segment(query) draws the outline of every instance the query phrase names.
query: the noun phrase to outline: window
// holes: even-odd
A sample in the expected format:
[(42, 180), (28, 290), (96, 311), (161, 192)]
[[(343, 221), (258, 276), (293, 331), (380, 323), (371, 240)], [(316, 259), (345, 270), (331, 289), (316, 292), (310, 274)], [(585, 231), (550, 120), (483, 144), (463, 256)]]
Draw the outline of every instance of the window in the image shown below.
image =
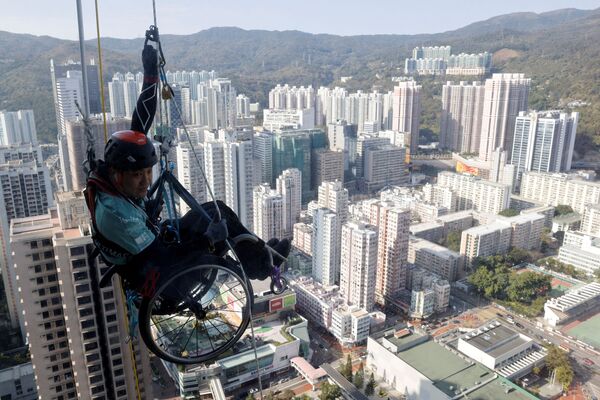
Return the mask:
[(64, 325), (64, 321), (62, 320), (57, 320), (56, 322), (55, 320), (55, 325), (56, 327), (60, 327)]
[(120, 354), (120, 348), (118, 347), (116, 347), (111, 349), (111, 355), (115, 355)]
[(34, 272), (36, 273), (40, 273), (41, 271), (41, 265), (35, 265), (34, 268)]
[(43, 239), (42, 242), (42, 246), (48, 246), (52, 245), (52, 241), (49, 239)]
[(31, 241), (30, 243), (30, 247), (31, 249), (35, 249), (38, 248), (38, 244), (37, 241)]
[(66, 336), (66, 332), (64, 331), (58, 331), (57, 333), (57, 337), (59, 338), (64, 337)]
[(51, 329), (51, 323), (49, 322), (45, 323), (44, 322), (44, 327), (46, 330)]
[(45, 251), (44, 254), (44, 258), (46, 259), (53, 258), (54, 256), (53, 251)]
[(117, 317), (116, 319), (116, 314), (110, 314), (112, 315), (107, 315), (106, 317), (106, 321), (108, 322), (112, 322), (116, 321)]
[(119, 390), (117, 392), (117, 396), (120, 397), (125, 396), (126, 394), (126, 390), (124, 389)]
[(46, 339), (49, 340), (53, 340), (53, 334), (49, 333), (47, 334), (46, 335)]
[(67, 350), (66, 352), (62, 352), (61, 354), (61, 358), (64, 359), (69, 358), (69, 353)]
[(44, 296), (45, 294), (45, 289), (39, 289), (38, 291), (38, 295), (40, 296)]
[(66, 348), (67, 346), (67, 342), (65, 341), (63, 341), (59, 343), (59, 348)]
[(74, 247), (70, 249), (70, 255), (73, 256), (79, 256), (85, 254), (85, 248), (82, 246), (78, 246), (80, 247)]
[(72, 261), (72, 265), (73, 269), (79, 268), (87, 266), (87, 261), (84, 259), (78, 259)]
[(76, 285), (75, 288), (76, 293), (79, 294), (90, 291), (90, 285), (88, 284), (84, 284), (80, 285)]
[(94, 320), (92, 319), (88, 319), (90, 320), (85, 320), (82, 322), (81, 323), (81, 328), (84, 329), (90, 328), (95, 326)]
[(114, 310), (115, 309), (115, 305), (112, 301), (111, 303), (107, 303), (105, 306), (105, 310), (108, 311)]
[(113, 325), (108, 327), (108, 332), (109, 334), (113, 334), (118, 332), (118, 327), (117, 325)]
[(88, 367), (88, 372), (91, 374), (95, 372), (100, 371), (101, 368), (99, 364)]
[(43, 278), (42, 277), (38, 277), (37, 279), (36, 277), (36, 282), (38, 285), (42, 285), (44, 282)]
[(40, 302), (40, 307), (44, 308), (48, 306), (48, 304), (47, 300), (43, 300), (41, 301)]
[(49, 352), (50, 351), (54, 351), (55, 350), (55, 346), (54, 344), (50, 344), (48, 347)]
[(79, 297), (77, 300), (79, 306), (91, 303), (91, 297), (89, 296), (82, 296), (84, 297)]
[(57, 365), (53, 365), (52, 368), (52, 372), (57, 372), (59, 368)]
[(115, 386), (118, 387), (123, 386), (125, 385), (125, 381), (123, 380), (118, 380), (117, 382), (116, 380)]
[(115, 369), (114, 375), (117, 376), (122, 376), (123, 374), (123, 369), (117, 369), (116, 371)]
[(46, 271), (51, 271), (56, 269), (55, 263), (46, 263), (45, 267)]
[(108, 291), (103, 294), (105, 300), (106, 300), (114, 298), (114, 292), (112, 291)]
[(94, 350), (98, 348), (98, 344), (95, 342), (91, 342), (93, 343), (89, 343), (84, 346), (85, 350), (86, 351), (90, 351)]
[(91, 308), (84, 308), (85, 309), (81, 309), (79, 312), (80, 317), (83, 317), (88, 316), (93, 314), (93, 312)]
[(32, 253), (32, 260), (35, 261), (39, 261), (40, 259), (40, 257), (38, 253), (34, 253), (33, 255)]
[(94, 331), (88, 331), (90, 332), (86, 332), (82, 335), (84, 340), (87, 340), (92, 339), (96, 337), (96, 332)]
[(109, 339), (109, 343), (110, 345), (114, 345), (119, 343), (119, 338), (118, 336), (114, 336)]
[(117, 366), (122, 364), (122, 359), (120, 358), (116, 358), (118, 359), (114, 359), (112, 363), (114, 365), (112, 366)]
[(51, 291), (49, 292), (53, 294), (58, 293), (59, 289), (59, 288), (56, 284), (55, 286), (51, 286), (49, 290)]
[(48, 275), (48, 282), (53, 282), (57, 281), (57, 274), (50, 274), (52, 275)]
[(60, 304), (60, 297), (54, 297), (51, 299), (51, 303), (54, 305), (56, 305)]
[(78, 272), (74, 274), (74, 280), (77, 281), (84, 280), (88, 278), (88, 275), (86, 271), (81, 271), (83, 272)]
[(101, 375), (95, 375), (90, 378), (90, 383), (93, 384), (101, 382), (103, 380), (103, 376)]
[(96, 394), (100, 393), (104, 391), (104, 385), (100, 385), (100, 386), (93, 387), (91, 390), (92, 394)]
[(70, 368), (71, 364), (69, 363), (63, 363), (63, 369), (67, 369)]

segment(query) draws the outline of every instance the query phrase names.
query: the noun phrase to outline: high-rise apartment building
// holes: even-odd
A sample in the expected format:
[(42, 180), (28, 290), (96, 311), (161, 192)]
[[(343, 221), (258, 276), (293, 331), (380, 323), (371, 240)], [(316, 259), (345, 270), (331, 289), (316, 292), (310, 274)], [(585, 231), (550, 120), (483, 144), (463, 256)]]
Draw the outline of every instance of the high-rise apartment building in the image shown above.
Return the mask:
[(363, 223), (351, 221), (342, 226), (341, 237), (340, 293), (347, 303), (371, 311), (375, 303), (375, 288), (377, 265), (377, 247), (378, 237), (376, 228), (367, 225)]
[(126, 114), (125, 104), (124, 83), (124, 78), (122, 74), (118, 73), (113, 76), (112, 81), (108, 83), (108, 87), (110, 108), (110, 112), (111, 116), (116, 117), (124, 117)]
[(283, 202), (283, 228), (284, 236), (291, 238), (293, 235), (294, 225), (297, 221), (300, 215), (301, 209), (301, 200), (302, 196), (301, 189), (301, 173), (298, 169), (292, 168), (283, 171), (276, 181), (276, 190), (281, 195)]
[[(195, 147), (193, 149), (187, 141), (183, 141), (178, 144), (176, 148), (177, 172), (177, 178), (188, 192), (201, 204), (207, 201), (207, 194), (206, 183), (200, 169), (204, 167), (204, 152), (202, 144), (191, 144)], [(190, 208), (183, 200), (180, 204), (180, 212), (183, 216)]]
[(522, 198), (532, 200), (542, 204), (557, 206), (562, 204), (571, 206), (573, 210), (581, 214), (583, 213), (586, 204), (596, 204), (600, 203), (600, 183), (584, 180), (576, 174), (554, 173), (547, 173), (530, 171), (523, 173), (521, 181), (521, 189), (520, 194)]
[(0, 181), (1, 185), (0, 200), (0, 264), (11, 324), (16, 328), (19, 324), (19, 317), (21, 308), (19, 304), (16, 278), (13, 269), (9, 267), (12, 263), (11, 258), (12, 251), (9, 242), (9, 231), (10, 221), (16, 218), (21, 218), (39, 215), (47, 212), (48, 207), (52, 205), (52, 192), (48, 169), (43, 162), (40, 148), (30, 144), (17, 144), (9, 146), (0, 146)]
[(283, 200), (281, 195), (274, 190), (272, 190), (268, 184), (262, 184), (255, 187), (253, 191), (253, 227), (254, 231), (259, 237), (267, 239), (275, 237), (279, 238), (283, 236)]
[(319, 207), (327, 208), (334, 212), (338, 215), (340, 224), (347, 222), (348, 218), (348, 191), (345, 189), (340, 181), (334, 182), (324, 182), (319, 186), (317, 202)]
[(375, 135), (363, 135), (359, 135), (356, 142), (356, 178), (364, 178), (364, 165), (366, 153), (368, 149), (388, 144), (392, 141), (387, 137), (382, 137)]
[(225, 155), (224, 153), (225, 143), (220, 141), (208, 141), (203, 144), (204, 154), (204, 168), (207, 180), (207, 184), (212, 190), (215, 199), (225, 201), (226, 197), (225, 168)]
[(293, 225), (293, 237), (292, 246), (294, 247), (306, 255), (311, 256), (312, 254), (312, 246), (313, 232), (314, 230), (312, 224), (307, 223), (303, 222), (299, 222)]
[(523, 171), (550, 172), (564, 172), (570, 170), (574, 147), (577, 126), (579, 114), (575, 112), (568, 114), (557, 111), (528, 112), (521, 112), (516, 119), (511, 161), (515, 167), (517, 186), (520, 181)]
[(485, 87), (479, 82), (473, 82), (472, 84), (462, 81), (457, 85), (450, 81), (442, 87), (442, 109), (440, 131), (440, 148), (454, 151), (462, 153), (479, 153), (481, 122), (483, 108)]
[(405, 144), (410, 147), (410, 154), (416, 154), (419, 142), (420, 112), (421, 107), (420, 100), (420, 92), (422, 87), (414, 81), (406, 81), (402, 82), (398, 82), (398, 86), (394, 87), (393, 98), (393, 111), (392, 130), (402, 132), (407, 132), (411, 134), (407, 136)]
[(37, 134), (33, 110), (19, 110), (15, 112), (0, 111), (0, 146), (5, 146), (15, 144), (28, 143), (37, 144)]
[(600, 204), (586, 204), (584, 208), (580, 229), (580, 231), (587, 234), (596, 236), (600, 237)]
[(457, 210), (461, 211), (463, 210), (474, 209), (478, 211), (496, 214), (509, 207), (511, 188), (509, 185), (486, 181), (470, 175), (453, 173), (448, 171), (443, 171), (438, 174), (438, 185), (444, 187), (450, 188), (457, 196)]
[(148, 350), (136, 339), (131, 342), (132, 348), (123, 338), (127, 336), (129, 327), (120, 286), (116, 278), (113, 285), (101, 290), (97, 285), (101, 272), (107, 267), (93, 259), (91, 265), (87, 255), (92, 248), (89, 226), (76, 224), (89, 218), (81, 192), (70, 192), (59, 195), (58, 210), (53, 208), (45, 215), (13, 220), (11, 224), (11, 242), (14, 254), (14, 266), (18, 279), (20, 300), (23, 306), (23, 316), (40, 399), (81, 398), (103, 398), (125, 399), (136, 397), (139, 389), (141, 398), (152, 398)]
[(248, 229), (252, 230), (253, 218), (253, 198), (252, 191), (255, 183), (254, 172), (254, 165), (252, 143), (249, 139), (245, 141), (229, 141), (224, 144), (224, 155), (226, 202), (238, 216), (240, 220)]
[(389, 300), (393, 299), (400, 289), (405, 287), (406, 283), (406, 275), (409, 234), (410, 217), (410, 210), (399, 208), (388, 202), (379, 202), (371, 205), (370, 219), (372, 224), (378, 226), (378, 255), (376, 279), (376, 301), (380, 304), (385, 305)]
[[(59, 112), (58, 108), (62, 105), (70, 108), (72, 105), (64, 103), (65, 97), (60, 101), (58, 88), (61, 84), (59, 80), (65, 78), (73, 79), (78, 76), (81, 80), (81, 63), (76, 63), (71, 60), (64, 64), (56, 64), (51, 58), (50, 63), (50, 70), (57, 116), (57, 124), (59, 121)], [(102, 112), (99, 78), (99, 72), (98, 65), (94, 64), (94, 60), (90, 60), (90, 63), (86, 65), (88, 85), (88, 91), (89, 109), (91, 114), (97, 114)], [(79, 103), (83, 109), (83, 95), (81, 91)], [(83, 90), (81, 81), (79, 90)], [(60, 128), (59, 124), (59, 133), (64, 133)]]
[(491, 160), (493, 152), (499, 147), (508, 151), (512, 148), (516, 117), (518, 116), (519, 112), (527, 110), (529, 92), (531, 80), (522, 74), (493, 74), (492, 78), (486, 80), (483, 108), (479, 154), (479, 158), (485, 161)]
[(408, 257), (408, 262), (435, 274), (450, 282), (452, 282), (456, 280), (464, 265), (464, 257), (457, 253), (435, 243), (413, 236), (409, 238)]
[(313, 152), (311, 170), (313, 175), (311, 180), (313, 187), (319, 187), (324, 182), (338, 181), (343, 182), (344, 178), (344, 153), (341, 151), (332, 151), (325, 149), (319, 149)]
[(340, 218), (336, 213), (329, 209), (325, 208), (319, 208), (314, 212), (313, 219), (313, 231), (312, 246), (313, 268), (313, 277), (319, 282), (326, 286), (339, 284), (340, 266), (340, 239), (341, 229)]
[(314, 109), (267, 109), (263, 111), (263, 122), (262, 126), (267, 130), (286, 129), (312, 129), (315, 127), (314, 120)]
[(269, 109), (278, 110), (291, 110), (300, 109), (298, 110), (313, 109), (313, 114), (314, 112), (315, 92), (312, 86), (305, 87), (303, 86), (298, 87), (294, 86), (290, 87), (287, 83), (283, 86), (278, 85), (269, 92)]
[(461, 237), (460, 254), (466, 257), (466, 265), (470, 267), (473, 261), (476, 257), (485, 257), (497, 254), (507, 253), (510, 248), (511, 226), (505, 223), (495, 223), (497, 224), (482, 225), (468, 229), (462, 232)]
[(371, 192), (377, 191), (385, 187), (405, 185), (409, 183), (409, 176), (405, 161), (407, 148), (394, 146), (389, 144), (367, 148), (364, 157), (364, 181), (366, 191)]

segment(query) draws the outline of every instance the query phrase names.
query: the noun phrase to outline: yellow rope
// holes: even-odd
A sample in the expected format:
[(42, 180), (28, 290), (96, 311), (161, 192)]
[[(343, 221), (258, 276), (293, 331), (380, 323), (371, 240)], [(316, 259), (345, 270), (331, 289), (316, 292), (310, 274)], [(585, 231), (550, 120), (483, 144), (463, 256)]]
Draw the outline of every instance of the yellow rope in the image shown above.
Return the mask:
[(107, 127), (105, 106), (103, 77), (102, 58), (101, 46), (100, 39), (99, 16), (98, 6), (98, 2), (99, 1), (95, 0), (96, 23), (97, 37), (97, 41), (99, 64), (99, 77), (100, 81), (101, 101), (103, 120), (104, 138), (106, 143), (108, 139)]
[[(96, 25), (97, 35), (97, 40), (99, 64), (99, 72), (101, 96), (101, 102), (103, 121), (104, 138), (105, 144), (108, 140), (108, 134), (107, 129), (106, 114), (103, 77), (102, 57), (100, 37), (98, 2), (99, 1), (95, 0)], [(133, 339), (131, 338), (128, 343), (135, 380), (136, 392), (138, 400), (142, 399), (140, 391), (138, 374), (137, 371), (137, 364), (132, 343)], [(122, 280), (119, 276), (119, 282), (121, 289), (121, 295), (123, 304), (124, 316), (127, 321), (128, 318), (127, 301), (125, 295), (125, 291)]]

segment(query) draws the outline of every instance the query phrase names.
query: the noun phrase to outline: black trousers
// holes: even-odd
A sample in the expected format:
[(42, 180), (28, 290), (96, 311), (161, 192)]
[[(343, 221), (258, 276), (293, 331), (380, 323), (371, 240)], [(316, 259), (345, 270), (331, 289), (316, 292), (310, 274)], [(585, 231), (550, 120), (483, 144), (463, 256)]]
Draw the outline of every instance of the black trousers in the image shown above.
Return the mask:
[[(157, 275), (162, 279), (181, 269), (188, 267), (198, 262), (200, 256), (208, 254), (224, 256), (229, 249), (224, 242), (217, 243), (212, 247), (204, 235), (209, 222), (204, 215), (194, 211), (189, 211), (178, 220), (179, 225), (180, 239), (179, 243), (169, 243), (165, 238), (164, 230), (150, 246), (134, 257), (132, 261), (128, 263), (130, 267), (123, 274), (130, 284), (145, 296), (150, 296), (156, 285)], [(271, 261), (263, 239), (256, 243), (240, 242), (234, 249), (248, 278), (253, 279), (264, 280), (269, 277), (272, 269)], [(218, 204), (222, 219), (226, 221), (229, 238), (233, 238), (240, 234), (250, 233), (243, 225), (233, 210), (219, 200)], [(203, 209), (212, 217), (216, 214), (214, 202), (202, 204)], [(180, 282), (176, 290), (182, 293), (186, 291), (185, 283)], [(168, 220), (162, 223), (163, 228), (172, 222)]]

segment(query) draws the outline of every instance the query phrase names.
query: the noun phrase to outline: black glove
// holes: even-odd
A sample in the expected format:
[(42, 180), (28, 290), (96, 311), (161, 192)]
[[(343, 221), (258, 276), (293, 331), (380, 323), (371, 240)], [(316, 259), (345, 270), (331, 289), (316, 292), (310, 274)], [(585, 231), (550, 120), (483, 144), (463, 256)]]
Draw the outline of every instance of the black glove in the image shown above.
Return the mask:
[(142, 59), (144, 70), (144, 75), (154, 76), (158, 76), (158, 57), (157, 50), (153, 46), (149, 45), (145, 45), (142, 54)]

